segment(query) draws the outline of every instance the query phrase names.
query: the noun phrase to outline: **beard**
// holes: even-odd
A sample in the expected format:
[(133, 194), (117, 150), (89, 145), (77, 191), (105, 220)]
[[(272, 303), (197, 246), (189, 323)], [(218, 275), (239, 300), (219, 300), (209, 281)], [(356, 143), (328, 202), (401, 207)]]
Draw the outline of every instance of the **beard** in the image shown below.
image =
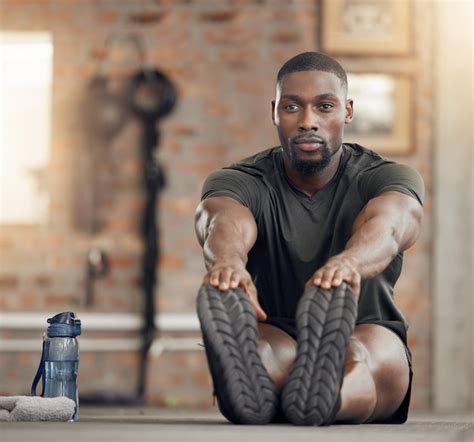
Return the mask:
[(329, 165), (331, 158), (331, 153), (329, 149), (326, 145), (321, 146), (320, 151), (321, 155), (319, 159), (303, 159), (298, 156), (296, 152), (296, 148), (290, 145), (285, 149), (289, 158), (293, 168), (299, 173), (303, 176), (311, 176), (319, 174), (322, 171)]

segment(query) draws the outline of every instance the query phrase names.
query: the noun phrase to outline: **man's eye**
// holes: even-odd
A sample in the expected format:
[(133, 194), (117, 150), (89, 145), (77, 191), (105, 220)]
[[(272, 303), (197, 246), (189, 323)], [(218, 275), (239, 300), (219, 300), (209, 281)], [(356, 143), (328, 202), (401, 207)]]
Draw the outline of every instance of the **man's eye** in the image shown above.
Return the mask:
[(283, 109), (286, 111), (291, 111), (289, 112), (296, 111), (298, 109), (298, 105), (294, 104), (288, 104), (284, 105)]
[(320, 105), (321, 109), (325, 110), (329, 110), (333, 108), (334, 106), (333, 104), (329, 103), (324, 103), (321, 106)]

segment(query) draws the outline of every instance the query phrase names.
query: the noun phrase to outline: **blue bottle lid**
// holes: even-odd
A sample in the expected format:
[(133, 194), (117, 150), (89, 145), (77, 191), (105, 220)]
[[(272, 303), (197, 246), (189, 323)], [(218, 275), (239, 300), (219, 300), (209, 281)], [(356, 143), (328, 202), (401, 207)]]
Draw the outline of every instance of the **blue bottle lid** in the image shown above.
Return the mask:
[(77, 336), (81, 334), (81, 321), (76, 317), (74, 312), (62, 312), (52, 317), (47, 319), (47, 321), (50, 325), (48, 326), (47, 333), (49, 337), (73, 337)]

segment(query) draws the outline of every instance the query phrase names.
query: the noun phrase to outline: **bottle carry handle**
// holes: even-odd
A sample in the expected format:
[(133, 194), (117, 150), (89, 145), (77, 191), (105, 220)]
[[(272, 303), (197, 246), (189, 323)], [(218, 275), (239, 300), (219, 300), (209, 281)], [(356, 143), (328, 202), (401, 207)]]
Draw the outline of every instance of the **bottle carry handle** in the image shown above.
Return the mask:
[[(44, 372), (44, 367), (45, 341), (43, 341), (41, 359), (35, 376), (32, 385), (31, 390), (31, 394), (32, 396), (36, 396), (36, 388), (39, 382), (39, 381), (43, 376)], [(42, 391), (40, 396), (44, 396), (44, 379), (43, 377), (42, 383)]]

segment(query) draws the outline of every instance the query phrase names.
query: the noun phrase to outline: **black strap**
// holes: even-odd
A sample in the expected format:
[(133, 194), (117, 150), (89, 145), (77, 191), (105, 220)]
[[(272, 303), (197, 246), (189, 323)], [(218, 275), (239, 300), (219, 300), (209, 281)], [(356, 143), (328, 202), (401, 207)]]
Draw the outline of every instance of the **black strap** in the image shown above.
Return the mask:
[[(36, 396), (36, 388), (38, 383), (44, 372), (45, 342), (44, 340), (43, 342), (42, 351), (40, 363), (33, 381), (31, 389), (31, 394), (32, 396)], [(45, 395), (44, 394), (44, 380), (43, 378), (41, 396)]]

